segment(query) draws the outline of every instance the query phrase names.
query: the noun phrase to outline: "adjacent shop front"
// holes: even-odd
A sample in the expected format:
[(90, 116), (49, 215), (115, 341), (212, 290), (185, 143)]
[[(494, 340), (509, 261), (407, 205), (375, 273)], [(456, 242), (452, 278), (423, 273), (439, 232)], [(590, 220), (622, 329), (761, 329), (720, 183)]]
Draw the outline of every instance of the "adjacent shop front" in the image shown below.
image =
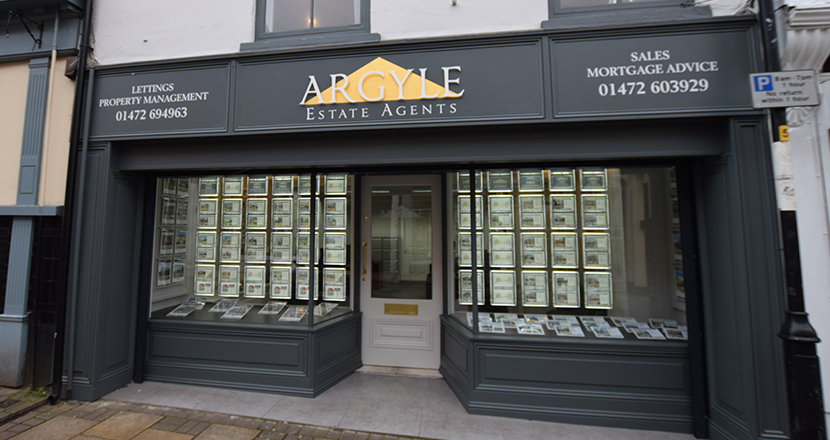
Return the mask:
[(365, 365), (439, 371), (469, 412), (537, 419), (717, 435), (760, 427), (784, 434), (781, 363), (775, 335), (782, 309), (764, 114), (752, 109), (745, 78), (759, 66), (754, 20), (732, 18), (695, 23), (560, 33), (546, 32), (235, 56), (100, 68), (90, 73), (91, 111), (86, 153), (77, 317), (73, 317), (75, 365), (69, 376), (76, 398), (95, 399), (132, 380), (154, 380), (316, 396)]

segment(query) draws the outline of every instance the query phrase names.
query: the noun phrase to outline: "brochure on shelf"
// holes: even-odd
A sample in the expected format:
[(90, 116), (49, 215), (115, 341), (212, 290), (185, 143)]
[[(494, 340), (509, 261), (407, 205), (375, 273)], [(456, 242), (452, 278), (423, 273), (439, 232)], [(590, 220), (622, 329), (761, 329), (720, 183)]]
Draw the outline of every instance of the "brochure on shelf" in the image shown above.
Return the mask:
[(672, 340), (688, 340), (688, 330), (683, 330), (667, 328), (661, 328), (666, 338)]
[[(557, 336), (576, 337), (586, 337), (581, 327), (577, 326), (569, 325), (556, 325), (552, 327)], [(547, 328), (551, 329), (550, 327)]]
[(505, 326), (507, 328), (518, 329), (519, 324), (520, 325), (526, 325), (526, 323), (523, 319), (518, 318), (514, 319), (502, 319), (501, 321)]
[(279, 319), (279, 321), (290, 322), (297, 322), (301, 321), (306, 314), (308, 310), (308, 306), (289, 306), (284, 314)]
[(266, 304), (259, 310), (258, 314), (272, 315), (276, 315), (280, 313), (284, 309), (288, 302), (282, 301), (271, 301)]
[(632, 323), (637, 323), (639, 322), (635, 319), (637, 318), (629, 317), (611, 317), (607, 318), (610, 319), (613, 324), (618, 327), (622, 327), (625, 325), (623, 324)]
[(538, 335), (542, 336), (546, 335), (542, 325), (536, 324), (524, 324), (518, 324), (517, 329), (519, 334)]
[(667, 339), (659, 329), (644, 329), (636, 328), (632, 329), (632, 333), (639, 339), (663, 340)]
[(526, 323), (531, 324), (540, 324), (540, 325), (546, 322), (547, 320), (547, 315), (526, 314), (522, 316), (524, 317)]
[(319, 304), (314, 307), (314, 316), (324, 316), (328, 314), (338, 307), (336, 303), (330, 303), (324, 302)]
[(505, 333), (505, 324), (498, 322), (479, 322), (479, 331), (485, 333)]
[(599, 326), (590, 327), (591, 330), (597, 338), (607, 338), (622, 339), (625, 337), (619, 329), (615, 327)]
[(190, 304), (182, 304), (177, 307), (170, 312), (165, 316), (170, 317), (184, 317), (188, 315), (194, 311), (199, 310), (203, 307), (201, 306)]
[(502, 322), (506, 320), (517, 320), (519, 319), (517, 314), (509, 313), (494, 313), (493, 318), (494, 322)]
[(625, 323), (622, 325), (618, 325), (618, 327), (622, 328), (628, 333), (632, 333), (634, 329), (647, 329), (651, 328), (648, 323), (644, 323), (636, 322), (634, 323)]
[(233, 299), (220, 299), (209, 311), (211, 312), (224, 313), (228, 311), (239, 303), (239, 300)]
[[(493, 320), (490, 314), (488, 313), (479, 313), (479, 322), (493, 322)], [(466, 313), (467, 321), (469, 326), (472, 326), (473, 320), (473, 314), (472, 312), (468, 312)]]
[(253, 308), (253, 304), (243, 304), (241, 305), (237, 305), (228, 310), (225, 314), (220, 317), (223, 319), (241, 319)]
[(572, 324), (579, 325), (578, 317), (571, 315), (549, 315), (548, 321), (560, 322)]
[(678, 328), (677, 320), (673, 319), (650, 318), (649, 323), (651, 327), (656, 329), (667, 328)]
[(596, 316), (579, 316), (578, 318), (586, 328), (589, 328), (597, 326), (604, 327), (608, 327), (609, 323), (605, 319), (604, 317)]

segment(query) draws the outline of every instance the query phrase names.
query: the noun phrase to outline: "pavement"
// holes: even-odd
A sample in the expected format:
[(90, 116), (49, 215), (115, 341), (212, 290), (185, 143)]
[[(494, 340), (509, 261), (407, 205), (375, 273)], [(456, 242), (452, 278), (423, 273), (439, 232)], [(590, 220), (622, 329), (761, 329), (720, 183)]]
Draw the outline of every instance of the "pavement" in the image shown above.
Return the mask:
[[(473, 415), (467, 413), (442, 379), (419, 378), (356, 373), (314, 399), (253, 392), (154, 382), (128, 385), (94, 402), (62, 401), (53, 406), (41, 406), (0, 424), (0, 439), (29, 440), (242, 440), (265, 439), (292, 440), (504, 440), (520, 438), (537, 438), (563, 440), (695, 440), (691, 435), (651, 431), (643, 431)], [(0, 396), (13, 395), (0, 387)]]
[(43, 405), (46, 401), (47, 395), (45, 391), (32, 390), (28, 389), (19, 389), (0, 387), (0, 425), (7, 421), (12, 419), (18, 415), (31, 410), (36, 407)]
[(54, 406), (44, 406), (0, 426), (0, 439), (29, 440), (190, 440), (248, 440), (261, 439), (296, 440), (417, 440), (413, 438), (349, 430), (341, 430), (318, 426), (184, 409), (106, 400), (84, 403), (75, 401), (61, 402)]

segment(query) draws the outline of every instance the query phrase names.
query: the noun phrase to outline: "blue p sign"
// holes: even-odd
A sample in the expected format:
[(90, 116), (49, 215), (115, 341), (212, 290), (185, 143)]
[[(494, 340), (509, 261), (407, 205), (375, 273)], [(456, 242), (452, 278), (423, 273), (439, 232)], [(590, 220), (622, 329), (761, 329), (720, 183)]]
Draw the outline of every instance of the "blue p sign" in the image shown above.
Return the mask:
[(773, 91), (772, 76), (770, 75), (759, 75), (754, 78), (754, 86), (756, 92), (769, 91)]

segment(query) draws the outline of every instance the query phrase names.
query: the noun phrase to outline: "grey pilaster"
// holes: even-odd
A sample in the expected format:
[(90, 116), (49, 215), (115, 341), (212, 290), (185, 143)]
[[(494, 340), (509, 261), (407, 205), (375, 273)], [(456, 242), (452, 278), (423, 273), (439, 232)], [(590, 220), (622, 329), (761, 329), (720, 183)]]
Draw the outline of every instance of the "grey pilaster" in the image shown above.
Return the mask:
[(33, 217), (15, 217), (13, 221), (6, 288), (5, 315), (16, 316), (22, 316), (26, 314), (30, 268), (30, 261), (33, 238)]
[(44, 129), (44, 119), (48, 90), (49, 58), (37, 58), (28, 63), (30, 67), (21, 152), (21, 161), (18, 186), (17, 205), (36, 205)]
[(32, 217), (15, 217), (13, 222), (10, 247), (10, 254), (6, 287), (5, 312), (0, 318), (0, 332), (3, 336), (0, 340), (0, 385), (16, 387), (23, 385), (23, 370), (26, 353), (26, 348), (28, 329), (27, 308), (31, 253), (33, 238), (33, 226), (34, 222)]
[[(27, 308), (34, 221), (32, 216), (19, 216), (14, 218), (11, 239), (4, 314), (0, 318), (0, 386), (23, 386), (23, 372), (26, 355), (28, 332)], [(31, 60), (24, 120), (17, 198), (17, 205), (36, 206), (44, 129), (44, 123), (48, 89), (49, 58), (39, 58)]]

